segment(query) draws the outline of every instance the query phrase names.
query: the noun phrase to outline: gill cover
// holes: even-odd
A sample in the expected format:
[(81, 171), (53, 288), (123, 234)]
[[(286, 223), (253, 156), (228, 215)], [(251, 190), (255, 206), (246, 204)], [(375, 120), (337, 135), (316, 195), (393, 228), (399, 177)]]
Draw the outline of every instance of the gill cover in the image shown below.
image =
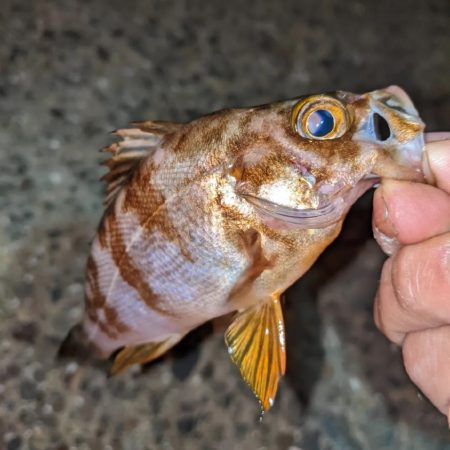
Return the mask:
[[(348, 131), (352, 123), (352, 111), (347, 108), (345, 104), (338, 99), (329, 95), (313, 95), (301, 99), (294, 105), (291, 115), (291, 128), (303, 139), (322, 141), (339, 139)], [(331, 200), (318, 193), (313, 193), (318, 207), (310, 208), (305, 208), (286, 206), (267, 199), (252, 195), (243, 195), (261, 214), (266, 215), (278, 220), (292, 224), (300, 228), (308, 229), (313, 228), (323, 228), (339, 221), (345, 209), (344, 201), (338, 198)], [(304, 173), (303, 176), (313, 191), (315, 181), (311, 174)]]

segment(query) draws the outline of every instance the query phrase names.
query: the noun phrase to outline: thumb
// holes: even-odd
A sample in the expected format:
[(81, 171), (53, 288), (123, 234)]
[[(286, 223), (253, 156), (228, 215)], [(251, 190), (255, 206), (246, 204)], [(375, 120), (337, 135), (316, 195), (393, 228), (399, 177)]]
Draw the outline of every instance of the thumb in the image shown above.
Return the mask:
[(424, 167), (423, 170), (430, 182), (450, 194), (450, 139), (447, 140), (437, 141), (427, 143), (425, 149), (423, 163)]

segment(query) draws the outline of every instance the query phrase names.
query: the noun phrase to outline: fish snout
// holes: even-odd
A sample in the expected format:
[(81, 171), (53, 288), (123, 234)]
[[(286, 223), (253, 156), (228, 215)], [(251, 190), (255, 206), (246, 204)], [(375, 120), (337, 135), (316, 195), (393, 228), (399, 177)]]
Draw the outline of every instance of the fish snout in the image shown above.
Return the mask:
[[(412, 101), (403, 89), (397, 86), (391, 86), (384, 90), (392, 95), (390, 103), (399, 101), (400, 107), (390, 106), (399, 117), (397, 129), (394, 130), (395, 134), (398, 157), (399, 161), (411, 165), (420, 169), (421, 167), (425, 144), (424, 134), (425, 124), (421, 119)], [(398, 110), (398, 108), (402, 108), (404, 112)], [(394, 127), (397, 123), (394, 120)]]
[(408, 170), (420, 176), (424, 147), (424, 130), (425, 126), (410, 98), (404, 90), (397, 86), (390, 87), (368, 93), (368, 107), (365, 112), (366, 117), (362, 117), (357, 131), (354, 138), (374, 144), (383, 149), (398, 166), (401, 172)]

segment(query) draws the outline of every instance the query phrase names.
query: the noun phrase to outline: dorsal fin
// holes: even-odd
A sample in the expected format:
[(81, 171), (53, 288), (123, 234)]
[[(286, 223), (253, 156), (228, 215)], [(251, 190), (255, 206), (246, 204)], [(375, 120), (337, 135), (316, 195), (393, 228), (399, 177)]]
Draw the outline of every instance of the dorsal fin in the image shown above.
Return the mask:
[(135, 126), (142, 131), (153, 134), (156, 136), (160, 136), (175, 132), (179, 129), (181, 125), (180, 123), (163, 121), (143, 121), (141, 122), (132, 122), (132, 125)]
[(137, 122), (130, 124), (135, 128), (118, 129), (112, 133), (122, 138), (121, 140), (113, 143), (101, 150), (112, 154), (109, 158), (102, 162), (110, 170), (100, 179), (106, 182), (107, 186), (107, 190), (106, 197), (104, 201), (105, 206), (108, 207), (121, 189), (129, 179), (134, 170), (142, 160), (155, 151), (159, 146), (163, 137), (178, 130), (181, 124), (168, 122), (154, 121), (148, 121), (144, 122)]

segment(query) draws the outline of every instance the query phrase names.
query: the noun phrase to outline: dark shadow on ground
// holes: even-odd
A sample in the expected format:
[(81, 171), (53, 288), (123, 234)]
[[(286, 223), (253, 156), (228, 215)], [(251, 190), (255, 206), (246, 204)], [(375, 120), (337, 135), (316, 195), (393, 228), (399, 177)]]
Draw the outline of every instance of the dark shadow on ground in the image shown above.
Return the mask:
[(319, 380), (324, 360), (324, 354), (321, 344), (321, 319), (317, 299), (319, 289), (323, 284), (346, 266), (356, 255), (367, 240), (372, 238), (371, 223), (371, 204), (372, 192), (365, 195), (351, 210), (347, 217), (341, 234), (319, 258), (313, 267), (295, 284), (286, 292), (285, 311), (287, 354), (287, 369), (286, 378), (295, 391), (302, 405), (307, 408), (314, 391), (314, 387)]

